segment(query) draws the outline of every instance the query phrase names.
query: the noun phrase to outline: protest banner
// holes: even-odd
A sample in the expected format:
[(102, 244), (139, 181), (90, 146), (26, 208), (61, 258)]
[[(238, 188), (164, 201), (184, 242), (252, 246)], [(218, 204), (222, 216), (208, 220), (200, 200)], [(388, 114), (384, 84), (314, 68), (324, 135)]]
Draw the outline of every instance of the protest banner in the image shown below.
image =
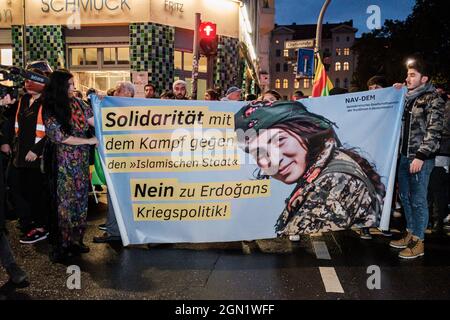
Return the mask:
[[(106, 97), (101, 100), (93, 96), (96, 131), (100, 143), (99, 154), (113, 205), (124, 245), (148, 243), (205, 242), (218, 242), (272, 238), (282, 234), (278, 228), (287, 199), (299, 187), (294, 183), (266, 176), (252, 153), (246, 153), (239, 141), (239, 133), (235, 130), (238, 111), (248, 103), (238, 102), (164, 100)], [(386, 192), (381, 200), (382, 214), (372, 218), (383, 230), (388, 228), (404, 95), (405, 91), (390, 88), (373, 91), (300, 100), (308, 111), (304, 112), (308, 119), (325, 119), (321, 122), (332, 128), (341, 145), (338, 149), (353, 150), (374, 167)], [(368, 180), (360, 175), (348, 175), (354, 177), (355, 185), (360, 187)], [(347, 210), (344, 203), (337, 201), (338, 208), (336, 212)], [(297, 233), (307, 233), (311, 230), (309, 226)], [(355, 219), (355, 226), (362, 226), (362, 220)], [(357, 189), (351, 196), (358, 198)], [(323, 199), (328, 206), (330, 199)]]

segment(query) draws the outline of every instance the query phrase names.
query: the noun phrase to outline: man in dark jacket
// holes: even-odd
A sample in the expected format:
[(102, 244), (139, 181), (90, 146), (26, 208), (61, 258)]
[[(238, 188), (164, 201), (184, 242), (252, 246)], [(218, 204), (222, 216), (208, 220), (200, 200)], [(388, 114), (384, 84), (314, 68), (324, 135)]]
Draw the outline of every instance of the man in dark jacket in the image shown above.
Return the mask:
[[(3, 166), (0, 160), (0, 261), (2, 265), (6, 270), (10, 278), (11, 282), (17, 285), (20, 285), (28, 283), (28, 276), (17, 264), (12, 253), (12, 251), (7, 238), (7, 234), (5, 218), (5, 190), (3, 170)], [(3, 111), (3, 99), (1, 99), (0, 104), (0, 113), (4, 112)]]
[(427, 227), (429, 214), (427, 200), (427, 194), (429, 178), (434, 165), (436, 152), (438, 153), (443, 125), (443, 115), (444, 103), (431, 83), (430, 72), (425, 62), (419, 58), (408, 61), (406, 82), (408, 91), (406, 97), (402, 127), (400, 149), (400, 161), (398, 170), (399, 188), (400, 198), (403, 206), (407, 224), (407, 235), (401, 239), (389, 242), (391, 247), (403, 249), (399, 254), (399, 258), (413, 259), (424, 255), (424, 234)]
[[(8, 119), (5, 134), (5, 140), (1, 147), (3, 152), (12, 154), (13, 160), (10, 169), (11, 190), (13, 201), (20, 216), (20, 222), (24, 236), (20, 239), (21, 243), (31, 244), (45, 239), (47, 235), (48, 197), (45, 186), (45, 178), (40, 168), (42, 154), (44, 145), (46, 140), (45, 131), (42, 115), (42, 101), (41, 94), (46, 85), (27, 79), (25, 83), (26, 93), (19, 99), (14, 116)], [(45, 75), (42, 70), (35, 68), (29, 68), (32, 72)]]

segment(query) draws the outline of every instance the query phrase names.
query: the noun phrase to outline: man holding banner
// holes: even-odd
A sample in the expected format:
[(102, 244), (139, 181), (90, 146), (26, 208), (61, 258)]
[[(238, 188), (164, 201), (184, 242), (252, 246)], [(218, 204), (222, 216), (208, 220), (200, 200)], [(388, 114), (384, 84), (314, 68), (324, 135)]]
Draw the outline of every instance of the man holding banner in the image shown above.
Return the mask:
[(429, 211), (428, 213), (427, 195), (429, 178), (434, 165), (435, 154), (439, 149), (439, 143), (443, 127), (443, 119), (444, 101), (440, 98), (431, 82), (430, 74), (426, 62), (418, 58), (408, 61), (407, 67), (408, 71), (406, 80), (408, 92), (406, 96), (405, 113), (404, 111), (400, 151), (400, 162), (398, 170), (399, 188), (400, 197), (404, 210), (407, 223), (407, 234), (401, 239), (389, 242), (391, 247), (403, 249), (399, 254), (399, 258), (413, 259), (424, 255), (424, 236), (428, 223)]

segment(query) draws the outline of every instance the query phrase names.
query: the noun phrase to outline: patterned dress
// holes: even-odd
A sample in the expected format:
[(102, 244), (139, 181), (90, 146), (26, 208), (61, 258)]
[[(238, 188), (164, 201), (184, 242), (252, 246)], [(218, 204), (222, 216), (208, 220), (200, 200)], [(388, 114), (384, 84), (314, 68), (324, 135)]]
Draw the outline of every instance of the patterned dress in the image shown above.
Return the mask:
[[(66, 248), (83, 238), (86, 227), (86, 223), (88, 204), (89, 172), (89, 145), (70, 145), (62, 143), (70, 136), (62, 131), (59, 123), (52, 117), (48, 117), (44, 119), (47, 137), (56, 145), (55, 151), (56, 155), (56, 201), (58, 220), (59, 240), (61, 245)], [(71, 104), (72, 117), (71, 121), (72, 129), (73, 127), (71, 136), (83, 138), (89, 138), (89, 126), (87, 120), (93, 116), (91, 108), (79, 100), (74, 99)]]

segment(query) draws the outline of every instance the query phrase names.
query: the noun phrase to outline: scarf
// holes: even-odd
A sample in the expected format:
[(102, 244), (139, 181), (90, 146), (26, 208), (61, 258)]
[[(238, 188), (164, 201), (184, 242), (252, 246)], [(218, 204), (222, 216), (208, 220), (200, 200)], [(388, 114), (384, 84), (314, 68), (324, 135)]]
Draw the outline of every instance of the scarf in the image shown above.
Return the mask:
[(406, 103), (408, 104), (412, 101), (413, 101), (417, 98), (425, 93), (430, 92), (435, 92), (436, 89), (435, 88), (432, 84), (433, 83), (426, 83), (414, 89), (407, 92), (405, 97), (406, 99)]

